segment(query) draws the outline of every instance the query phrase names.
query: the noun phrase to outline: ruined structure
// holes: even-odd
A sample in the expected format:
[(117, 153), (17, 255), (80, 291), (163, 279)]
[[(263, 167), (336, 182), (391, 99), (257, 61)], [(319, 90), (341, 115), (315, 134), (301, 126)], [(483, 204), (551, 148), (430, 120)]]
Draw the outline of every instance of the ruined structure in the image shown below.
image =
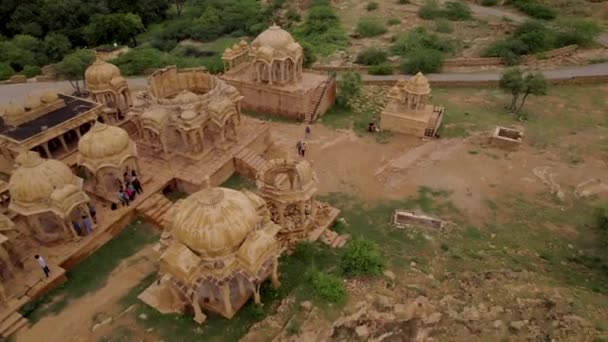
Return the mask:
[(107, 195), (114, 195), (117, 190), (117, 183), (123, 179), (123, 173), (133, 169), (141, 176), (139, 165), (136, 145), (125, 130), (119, 127), (107, 125), (97, 121), (90, 131), (83, 135), (78, 144), (78, 151), (79, 153), (78, 164), (84, 168), (92, 184), (91, 192), (101, 192)]
[(518, 149), (522, 142), (523, 138), (523, 132), (515, 129), (497, 126), (494, 130), (490, 138), (490, 145), (506, 150), (510, 151), (514, 151)]
[(104, 104), (107, 108), (102, 117), (103, 121), (107, 123), (110, 122), (116, 123), (122, 120), (132, 104), (131, 96), (126, 79), (121, 74), (119, 68), (112, 64), (104, 61), (97, 56), (94, 62), (85, 72), (85, 82), (93, 100), (98, 103)]
[(17, 269), (22, 270), (23, 268), (23, 264), (20, 259), (19, 255), (14, 248), (13, 244), (5, 234), (14, 229), (14, 224), (6, 215), (0, 215), (0, 308), (6, 306), (8, 298), (8, 295), (4, 285), (14, 278)]
[(240, 122), (240, 103), (242, 96), (231, 86), (200, 68), (182, 70), (178, 71), (174, 66), (156, 71), (151, 77), (149, 83), (148, 105), (138, 117), (138, 126), (143, 138), (143, 143), (155, 149), (168, 159), (172, 155), (178, 155), (193, 159), (200, 159), (214, 147), (224, 148), (228, 145), (238, 140), (237, 127)]
[[(53, 91), (47, 91), (39, 95), (28, 95), (23, 106), (12, 102), (0, 109), (0, 115), (2, 119), (0, 125), (0, 152), (7, 165), (12, 165), (17, 155), (22, 152), (30, 150), (36, 151), (44, 157), (59, 159), (70, 165), (76, 164), (75, 154), (77, 143), (81, 136), (88, 131), (99, 115), (103, 114), (102, 105), (79, 98), (58, 94)], [(10, 174), (10, 169), (4, 171)]]
[(83, 180), (75, 176), (67, 165), (57, 160), (41, 158), (37, 152), (28, 151), (19, 155), (15, 161), (18, 167), (11, 175), (9, 182), (10, 201), (9, 210), (25, 217), (34, 237), (43, 244), (63, 239), (77, 239), (77, 234), (72, 228), (72, 222), (79, 222), (82, 215), (90, 215), (87, 205), (90, 200), (88, 195), (83, 190)]
[(335, 102), (336, 88), (335, 77), (303, 71), (303, 49), (288, 32), (275, 25), (260, 34), (250, 45), (243, 41), (226, 50), (222, 57), (225, 67), (225, 74), (221, 77), (236, 88), (244, 96), (243, 105), (245, 109), (289, 117), (307, 122), (313, 121), (324, 114)]
[(269, 276), (274, 286), (279, 286), (277, 270), (280, 250), (276, 235), (280, 228), (270, 220), (269, 213), (263, 200), (249, 191), (240, 191), (224, 188), (210, 188), (195, 193), (183, 200), (178, 201), (171, 210), (166, 220), (165, 231), (172, 237), (164, 240), (167, 246), (160, 259), (161, 271), (164, 275), (161, 283), (164, 288), (155, 291), (165, 291), (164, 299), (171, 298), (170, 302), (179, 302), (178, 307), (191, 306), (195, 314), (195, 321), (201, 323), (206, 319), (203, 310), (219, 314), (230, 319), (247, 301), (253, 295), (255, 303), (261, 303), (260, 286)]
[(381, 128), (400, 133), (422, 137), (434, 137), (441, 123), (444, 112), (444, 107), (427, 104), (431, 91), (430, 85), (427, 78), (421, 72), (406, 81), (402, 80), (398, 81), (396, 85), (391, 88), (388, 95), (390, 101), (381, 113)]

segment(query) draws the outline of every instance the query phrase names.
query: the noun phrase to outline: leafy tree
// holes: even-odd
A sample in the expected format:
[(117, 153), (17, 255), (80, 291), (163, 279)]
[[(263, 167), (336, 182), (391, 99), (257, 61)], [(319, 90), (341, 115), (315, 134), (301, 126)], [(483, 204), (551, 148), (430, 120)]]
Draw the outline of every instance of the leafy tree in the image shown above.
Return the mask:
[(64, 35), (59, 33), (48, 33), (44, 39), (43, 44), (45, 53), (49, 60), (49, 61), (54, 62), (61, 60), (65, 54), (69, 52), (71, 48), (71, 43), (68, 38)]
[(375, 47), (371, 47), (364, 50), (358, 54), (356, 59), (356, 63), (367, 65), (377, 65), (386, 62), (388, 58), (386, 51)]
[(372, 275), (380, 275), (386, 267), (384, 260), (378, 249), (378, 246), (373, 242), (359, 238), (352, 241), (347, 245), (341, 257), (340, 266), (343, 273), (347, 276)]
[(526, 100), (529, 95), (542, 96), (547, 95), (547, 84), (546, 80), (544, 76), (541, 72), (537, 72), (533, 73), (529, 73), (525, 76), (524, 80), (524, 84), (523, 95), (521, 102), (516, 112), (519, 113), (524, 105)]
[(95, 56), (93, 50), (83, 49), (79, 49), (64, 57), (62, 61), (57, 64), (57, 72), (60, 77), (67, 79), (74, 88), (77, 94), (81, 94), (81, 90), (80, 81), (84, 78), (84, 74), (89, 65), (93, 62)]
[(24, 75), (28, 78), (31, 78), (41, 74), (41, 68), (37, 66), (26, 65), (21, 72)]
[(351, 72), (347, 72), (342, 75), (339, 83), (338, 92), (336, 99), (338, 105), (344, 108), (350, 108), (350, 100), (354, 98), (360, 94), (362, 85), (362, 79), (360, 73)]
[(5, 80), (11, 77), (15, 72), (13, 68), (7, 63), (0, 63), (0, 80)]
[(509, 93), (512, 97), (511, 103), (508, 109), (514, 113), (517, 109), (517, 102), (519, 97), (523, 91), (525, 86), (524, 83), (523, 72), (518, 68), (511, 68), (504, 71), (499, 81), (499, 88), (505, 92)]
[(208, 41), (216, 39), (219, 35), (223, 33), (223, 27), (221, 19), (217, 10), (213, 7), (207, 7), (207, 8), (200, 17), (193, 21), (190, 30), (190, 34), (192, 38), (203, 41)]
[(22, 69), (26, 65), (36, 65), (36, 60), (34, 55), (31, 51), (23, 49), (19, 47), (12, 41), (6, 41), (4, 42), (0, 42), (0, 62), (4, 62), (9, 64), (12, 68), (18, 71)]
[(444, 60), (444, 55), (440, 51), (427, 48), (418, 48), (408, 54), (405, 60), (402, 61), (401, 66), (402, 72), (409, 74), (414, 74), (419, 72), (426, 73), (438, 72), (440, 70)]
[(565, 18), (557, 21), (556, 25), (557, 35), (556, 39), (559, 46), (564, 46), (575, 44), (583, 46), (588, 46), (593, 44), (597, 36), (601, 33), (602, 29), (596, 22), (588, 20), (573, 18)]
[(341, 303), (345, 301), (347, 294), (346, 289), (342, 280), (332, 275), (321, 272), (313, 266), (313, 267), (306, 272), (307, 279), (312, 291), (312, 293), (317, 299), (333, 303)]
[(131, 41), (134, 46), (138, 45), (135, 38), (137, 34), (141, 33), (144, 29), (141, 19), (138, 15), (131, 13), (118, 13), (114, 14), (104, 15), (97, 14), (93, 16), (90, 23), (85, 30), (89, 42), (94, 45), (115, 43), (124, 44)]
[(314, 49), (311, 45), (311, 44), (305, 41), (301, 41), (301, 45), (303, 49), (303, 66), (306, 68), (310, 67), (316, 60), (316, 56), (314, 53)]
[(176, 8), (176, 12), (178, 17), (181, 16), (182, 12), (186, 2), (186, 0), (173, 0), (173, 2)]
[(108, 13), (132, 13), (138, 15), (141, 19), (142, 23), (145, 25), (163, 20), (167, 18), (167, 13), (170, 4), (170, 0), (139, 0), (135, 1), (115, 0), (105, 0), (107, 4)]
[(112, 62), (120, 68), (123, 75), (131, 76), (143, 74), (145, 70), (160, 68), (171, 64), (175, 64), (170, 55), (168, 54), (153, 48), (136, 48), (112, 60)]

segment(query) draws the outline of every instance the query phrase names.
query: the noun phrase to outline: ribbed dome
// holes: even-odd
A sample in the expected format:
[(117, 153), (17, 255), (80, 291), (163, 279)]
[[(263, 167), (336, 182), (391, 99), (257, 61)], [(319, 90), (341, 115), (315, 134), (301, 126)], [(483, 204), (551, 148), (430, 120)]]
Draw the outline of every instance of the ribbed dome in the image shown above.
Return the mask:
[(107, 125), (97, 121), (94, 126), (85, 134), (81, 138), (78, 143), (78, 151), (84, 158), (91, 159), (102, 159), (118, 155), (125, 151), (129, 146), (131, 141), (128, 134), (124, 129), (114, 126)]
[(52, 90), (47, 90), (49, 91), (44, 92), (40, 98), (41, 102), (45, 103), (45, 104), (53, 102), (57, 100), (58, 98), (58, 93)]
[(254, 229), (260, 219), (252, 202), (246, 195), (239, 191), (225, 188), (212, 188), (202, 190), (191, 195), (180, 203), (175, 213), (167, 223), (169, 228), (176, 239), (204, 258), (214, 258), (224, 256), (236, 252), (247, 237)]
[(25, 108), (30, 109), (34, 109), (40, 107), (42, 104), (39, 97), (33, 96), (34, 95), (29, 95), (26, 97), (25, 104)]
[(119, 68), (112, 64), (97, 58), (93, 64), (86, 69), (85, 74), (85, 79), (87, 87), (91, 90), (95, 90), (99, 89), (110, 88), (112, 83), (113, 78), (117, 77), (121, 77)]
[(12, 102), (8, 102), (10, 103), (5, 107), (5, 116), (8, 117), (17, 117), (23, 114), (24, 114), (25, 111), (23, 107)]
[(422, 95), (430, 94), (431, 89), (428, 80), (422, 73), (419, 72), (409, 80), (406, 86), (406, 91), (413, 94)]
[(75, 176), (67, 165), (57, 160), (51, 159), (44, 159), (36, 152), (28, 151), (19, 155), (14, 162), (19, 166), (12, 174), (9, 181), (9, 191), (12, 200), (28, 203), (33, 203), (42, 202), (48, 200), (55, 189), (66, 185), (75, 183)]
[(269, 47), (276, 50), (286, 50), (289, 45), (296, 42), (290, 33), (284, 30), (277, 25), (273, 25), (263, 32), (253, 41), (251, 45), (256, 48), (265, 47)]

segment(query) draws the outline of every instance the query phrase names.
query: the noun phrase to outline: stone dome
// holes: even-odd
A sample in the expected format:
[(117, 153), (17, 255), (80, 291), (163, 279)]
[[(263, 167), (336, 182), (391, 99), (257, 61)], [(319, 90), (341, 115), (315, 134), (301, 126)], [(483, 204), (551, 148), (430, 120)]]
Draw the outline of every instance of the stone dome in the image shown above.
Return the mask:
[(114, 126), (104, 124), (100, 122), (96, 122), (88, 132), (82, 136), (78, 143), (78, 151), (84, 158), (96, 160), (103, 159), (116, 156), (122, 153), (130, 147), (131, 141), (128, 134), (124, 129)]
[(6, 117), (17, 117), (25, 113), (24, 107), (16, 104), (11, 101), (4, 109), (4, 113)]
[(198, 254), (204, 259), (212, 259), (229, 255), (236, 252), (247, 237), (254, 230), (261, 219), (256, 212), (256, 208), (252, 201), (242, 192), (226, 188), (208, 188), (191, 195), (177, 204), (176, 210), (166, 224), (176, 239)]
[(51, 195), (56, 188), (60, 188), (66, 185), (75, 183), (75, 176), (67, 165), (57, 160), (51, 159), (42, 159), (38, 152), (28, 151), (17, 156), (15, 162), (18, 166), (11, 176), (8, 185), (11, 199), (18, 202), (33, 203), (43, 202), (49, 200)]
[(413, 94), (421, 95), (425, 95), (430, 94), (431, 89), (428, 80), (422, 73), (418, 72), (416, 75), (409, 79), (406, 86), (406, 91)]
[(88, 90), (96, 90), (101, 89), (110, 88), (112, 84), (112, 80), (116, 77), (122, 77), (119, 68), (112, 64), (97, 58), (93, 64), (86, 69), (85, 74), (85, 80)]
[(29, 95), (26, 97), (25, 104), (25, 108), (28, 109), (34, 109), (40, 107), (42, 104), (39, 97), (33, 96), (34, 95)]
[(51, 103), (59, 99), (57, 92), (56, 92), (52, 90), (48, 90), (41, 95), (40, 100), (41, 102), (46, 104)]
[(273, 25), (260, 34), (252, 43), (252, 47), (257, 48), (266, 47), (271, 48), (275, 50), (286, 50), (288, 46), (296, 42), (290, 33), (284, 30), (277, 25)]

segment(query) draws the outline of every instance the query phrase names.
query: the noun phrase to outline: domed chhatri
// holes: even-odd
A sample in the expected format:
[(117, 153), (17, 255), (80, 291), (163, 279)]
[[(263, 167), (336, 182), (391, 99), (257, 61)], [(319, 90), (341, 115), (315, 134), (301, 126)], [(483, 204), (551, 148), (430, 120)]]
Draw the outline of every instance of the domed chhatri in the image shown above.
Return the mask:
[(266, 30), (261, 33), (251, 44), (252, 48), (268, 47), (277, 50), (286, 50), (291, 44), (295, 43), (297, 44), (295, 40), (290, 33), (284, 30), (280, 27), (275, 24), (270, 27)]
[(19, 155), (15, 160), (17, 167), (10, 177), (8, 186), (11, 199), (9, 209), (26, 218), (35, 238), (45, 242), (51, 242), (56, 240), (63, 234), (57, 233), (62, 231), (68, 237), (76, 237), (76, 233), (71, 227), (71, 218), (73, 213), (88, 212), (87, 204), (90, 200), (82, 188), (82, 180), (74, 175), (69, 167), (60, 161), (41, 158), (37, 152), (28, 151)]
[(205, 259), (210, 258), (218, 258), (236, 252), (245, 239), (255, 228), (256, 223), (259, 219), (252, 201), (240, 191), (223, 188), (213, 188), (200, 191), (190, 196), (180, 204), (179, 211), (171, 222), (167, 223), (167, 228), (171, 230), (175, 238)]
[(217, 313), (229, 319), (253, 296), (256, 303), (260, 303), (260, 286), (270, 276), (274, 286), (279, 286), (277, 269), (280, 246), (275, 237), (280, 228), (271, 221), (264, 201), (256, 195), (246, 190), (240, 191), (224, 188), (210, 188), (199, 191), (176, 203), (167, 214), (165, 222), (164, 242), (167, 247), (161, 256), (161, 273), (165, 274), (159, 285), (177, 302), (178, 311), (187, 311), (185, 307), (191, 307), (195, 314), (195, 321), (201, 323), (206, 319), (203, 310)]
[(132, 105), (132, 101), (131, 96), (126, 79), (122, 76), (118, 67), (97, 57), (93, 64), (89, 66), (85, 72), (85, 82), (88, 90), (90, 91), (94, 101), (105, 104), (116, 112), (115, 121), (120, 121), (122, 116), (127, 112)]
[(443, 107), (428, 105), (427, 102), (431, 92), (430, 84), (428, 80), (422, 73), (418, 73), (406, 81), (400, 80), (390, 89), (388, 97), (391, 100), (381, 113), (381, 126), (385, 129), (406, 134), (415, 135), (421, 137), (434, 137), (441, 123), (444, 111)]
[(78, 162), (92, 177), (88, 177), (96, 189), (110, 195), (115, 194), (117, 181), (121, 180), (123, 173), (130, 170), (134, 170), (139, 173), (139, 167), (137, 149), (135, 142), (131, 140), (127, 132), (122, 128), (105, 124), (97, 121), (90, 130), (82, 136), (78, 143), (78, 152), (79, 150)]

